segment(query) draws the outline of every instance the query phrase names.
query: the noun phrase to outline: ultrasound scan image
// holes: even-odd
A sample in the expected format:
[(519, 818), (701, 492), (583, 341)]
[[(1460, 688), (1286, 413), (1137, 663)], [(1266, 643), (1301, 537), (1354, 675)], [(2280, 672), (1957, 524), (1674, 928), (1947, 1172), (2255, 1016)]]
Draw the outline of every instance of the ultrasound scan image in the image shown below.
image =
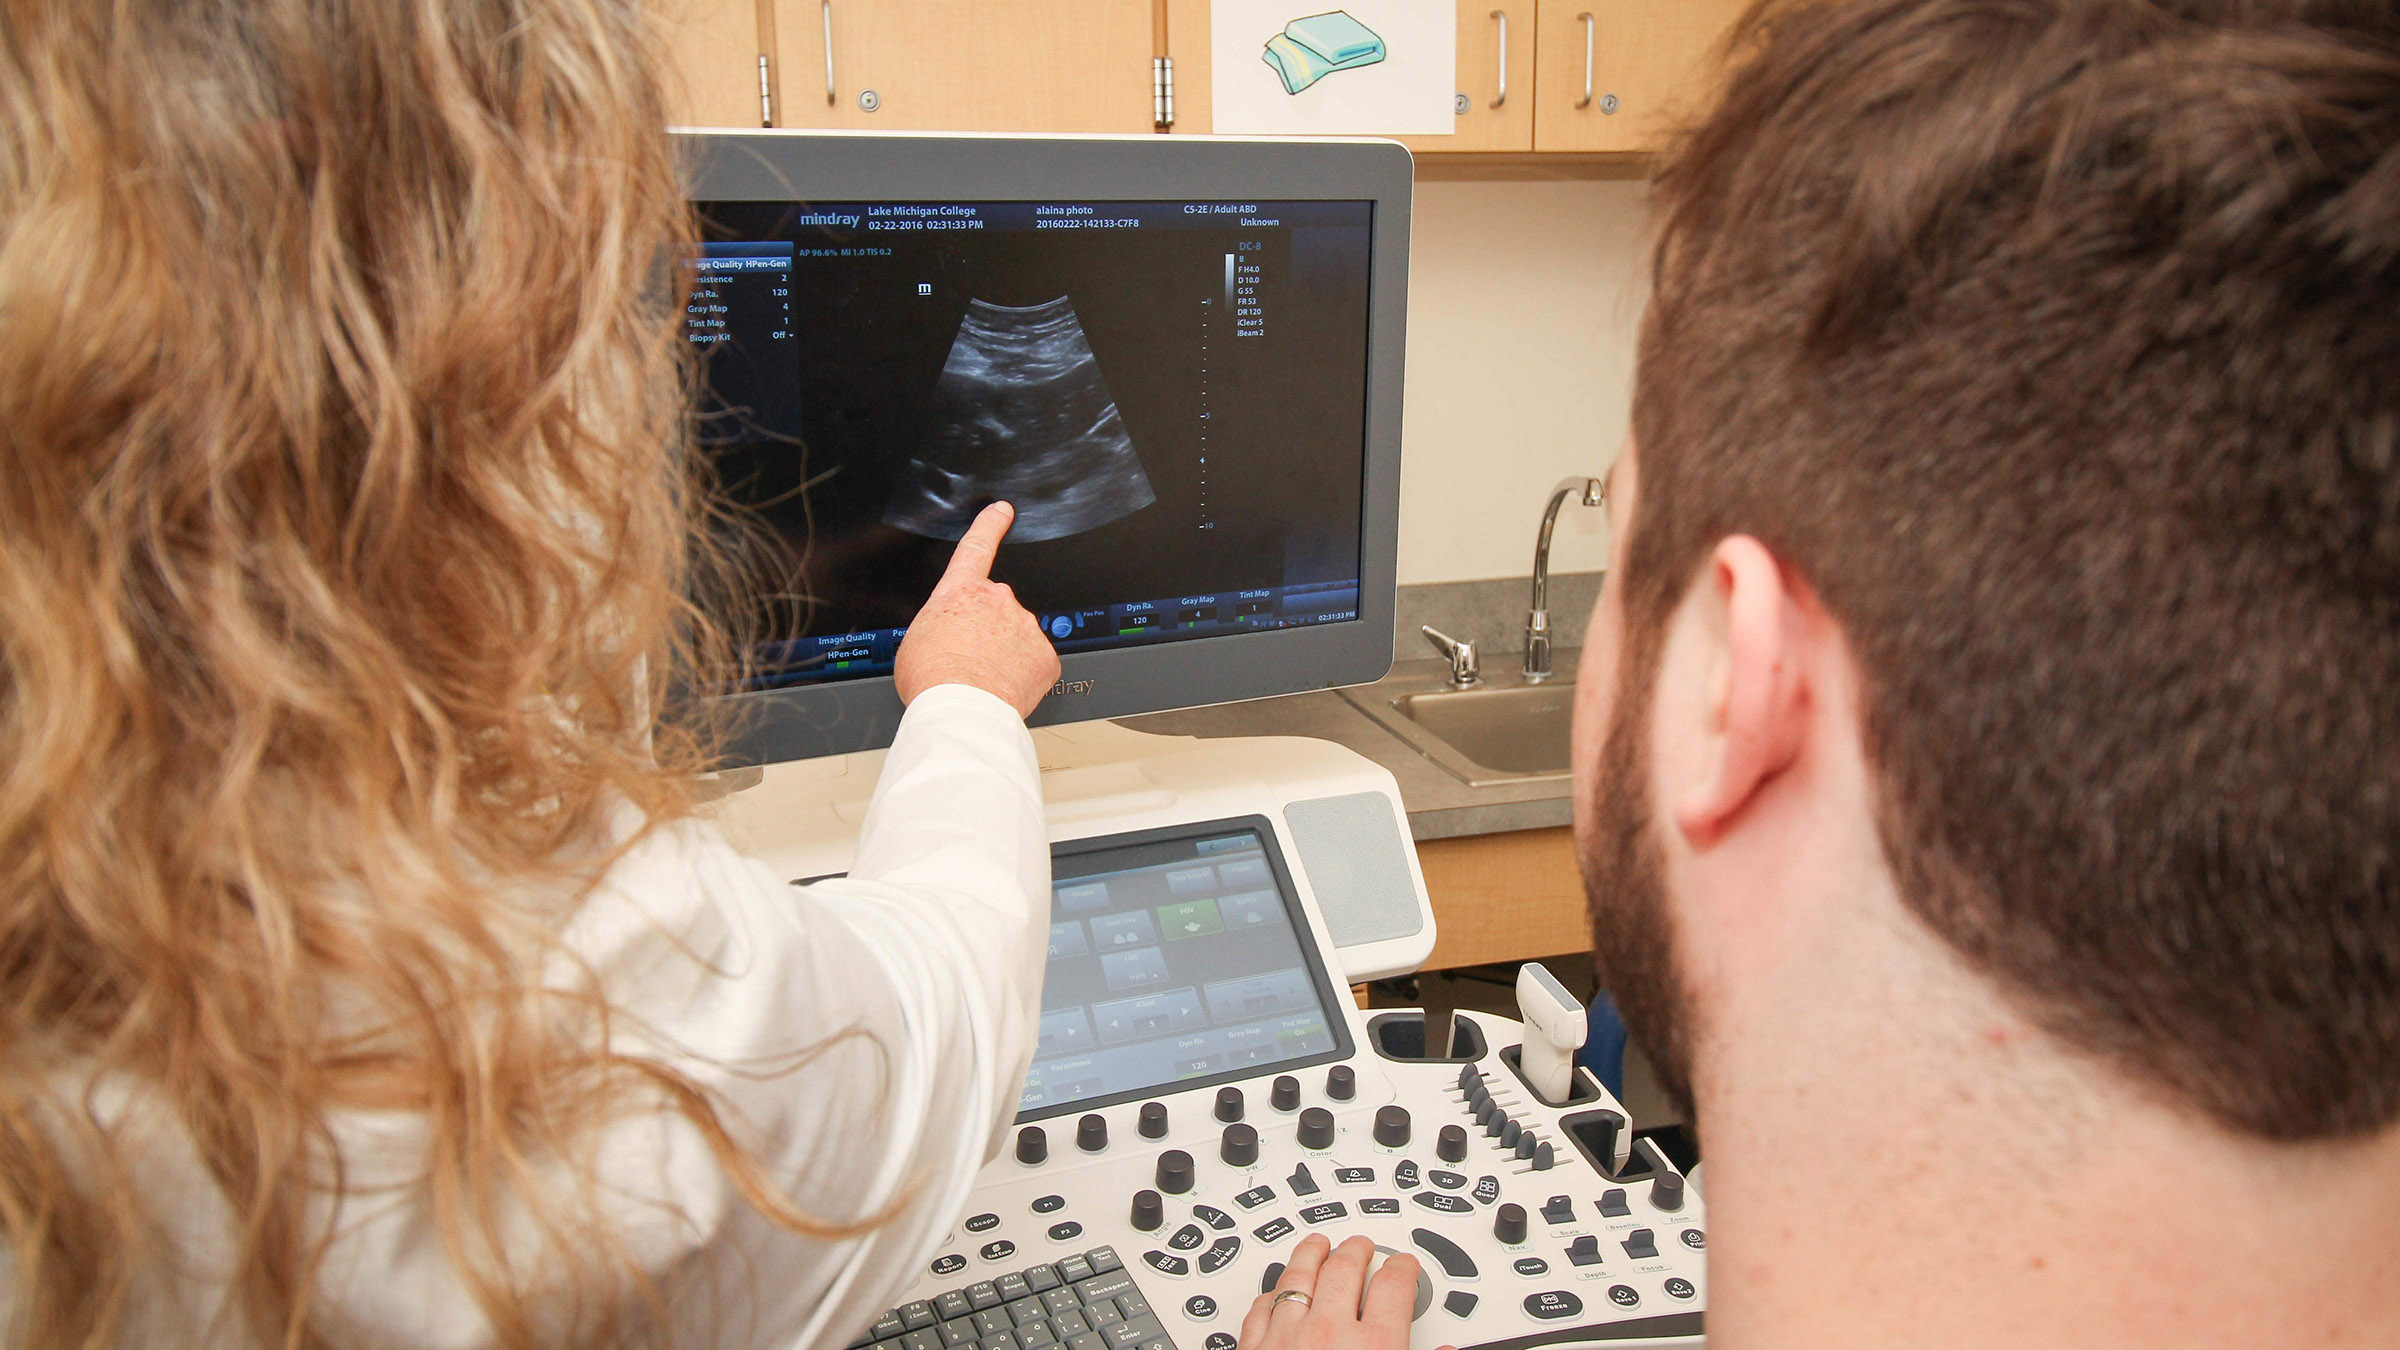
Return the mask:
[(1011, 543), (1058, 539), (1093, 529), (1154, 504), (1153, 490), (1068, 296), (1021, 308), (971, 301), (933, 393), (922, 451), (903, 466), (884, 516), (886, 524), (943, 541), (959, 539), (983, 505), (1003, 499), (1017, 507)]

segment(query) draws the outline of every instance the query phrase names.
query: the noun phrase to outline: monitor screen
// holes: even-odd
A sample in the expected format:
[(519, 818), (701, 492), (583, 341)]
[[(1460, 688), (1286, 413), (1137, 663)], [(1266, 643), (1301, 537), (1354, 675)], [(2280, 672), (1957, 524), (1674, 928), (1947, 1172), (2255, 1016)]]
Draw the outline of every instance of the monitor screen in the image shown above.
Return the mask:
[(1036, 1054), (1019, 1104), (1022, 1121), (1346, 1057), (1351, 1045), (1329, 978), (1309, 939), (1288, 873), (1265, 820), (1248, 818), (1057, 845), (1054, 855), (1052, 918)]
[(740, 688), (700, 691), (739, 712), (733, 763), (760, 763), (888, 745), (901, 713), (890, 675), (900, 641), (972, 516), (994, 499), (1013, 503), (1019, 516), (994, 565), (1059, 650), (1064, 675), (1030, 720), (1037, 726), (1372, 681), (1389, 668), (1397, 535), (1398, 437), (1411, 167), (1405, 150), (1386, 142), (847, 135), (762, 132), (683, 135), (702, 236), (684, 328), (700, 359), (698, 446), (718, 486), (758, 527), (743, 539), (762, 598), (724, 617), (751, 641), (752, 675)]
[(701, 437), (723, 486), (769, 524), (783, 552), (773, 571), (790, 579), (754, 617), (756, 688), (890, 675), (897, 645), (974, 514), (994, 499), (1012, 502), (1018, 517), (995, 566), (1063, 654), (1358, 620), (1372, 201), (885, 202), (700, 202), (705, 241), (685, 322), (706, 363)]

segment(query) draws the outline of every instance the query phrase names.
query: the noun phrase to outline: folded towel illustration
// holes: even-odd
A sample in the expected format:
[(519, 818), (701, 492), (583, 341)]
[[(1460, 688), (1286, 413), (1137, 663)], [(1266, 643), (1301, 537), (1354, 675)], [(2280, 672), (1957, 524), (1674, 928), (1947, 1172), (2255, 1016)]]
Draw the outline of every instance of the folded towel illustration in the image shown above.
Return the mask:
[(1276, 71), (1288, 94), (1298, 94), (1328, 74), (1384, 61), (1386, 52), (1382, 38), (1342, 10), (1293, 19), (1265, 44), (1262, 59)]

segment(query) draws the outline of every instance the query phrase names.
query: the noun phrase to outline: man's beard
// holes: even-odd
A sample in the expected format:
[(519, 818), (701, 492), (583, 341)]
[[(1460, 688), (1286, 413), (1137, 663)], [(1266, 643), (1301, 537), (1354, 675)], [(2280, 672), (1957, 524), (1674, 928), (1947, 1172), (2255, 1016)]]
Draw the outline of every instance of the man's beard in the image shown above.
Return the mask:
[(1665, 854), (1652, 828), (1649, 723), (1661, 643), (1628, 642), (1587, 818), (1591, 826), (1577, 844), (1593, 929), (1593, 952), (1599, 983), (1615, 1000), (1631, 1038), (1645, 1054), (1670, 1101), (1687, 1119), (1696, 1120), (1691, 1082), (1689, 1007), (1676, 959), (1673, 917), (1665, 899)]

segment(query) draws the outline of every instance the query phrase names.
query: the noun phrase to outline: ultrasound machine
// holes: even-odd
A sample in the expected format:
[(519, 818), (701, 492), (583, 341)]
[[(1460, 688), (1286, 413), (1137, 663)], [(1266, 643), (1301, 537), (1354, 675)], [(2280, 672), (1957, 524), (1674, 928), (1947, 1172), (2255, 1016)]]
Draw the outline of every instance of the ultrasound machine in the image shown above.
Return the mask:
[(1300, 738), (1201, 739), (1140, 734), (1104, 718), (1373, 681), (1391, 661), (1411, 162), (1390, 142), (854, 135), (766, 131), (681, 136), (704, 238), (686, 324), (706, 375), (702, 449), (720, 484), (775, 536), (748, 558), (770, 599), (728, 619), (752, 637), (755, 672), (729, 698), (740, 727), (717, 816), (733, 840), (798, 882), (842, 873), (900, 711), (890, 672), (900, 637), (977, 508), (1005, 497), (1020, 514), (994, 565), (1058, 646), (1064, 676), (1033, 717), (1053, 849), (1052, 917), (1038, 1044), (1009, 1149), (981, 1173), (969, 1208), (902, 1301), (857, 1340), (866, 1350), (1232, 1350), (1243, 1314), (1307, 1231), (1421, 1259), (1411, 1346), (1700, 1345), (1706, 1293), (1703, 1198), (1591, 1075), (1572, 1066), (1583, 1010), (1538, 966), (1519, 978), (1522, 1021), (1464, 1012), (1430, 1032), (1422, 1012), (1357, 1007), (1351, 985), (1415, 970), (1433, 948), (1433, 916), (1393, 777), (1346, 747)]

